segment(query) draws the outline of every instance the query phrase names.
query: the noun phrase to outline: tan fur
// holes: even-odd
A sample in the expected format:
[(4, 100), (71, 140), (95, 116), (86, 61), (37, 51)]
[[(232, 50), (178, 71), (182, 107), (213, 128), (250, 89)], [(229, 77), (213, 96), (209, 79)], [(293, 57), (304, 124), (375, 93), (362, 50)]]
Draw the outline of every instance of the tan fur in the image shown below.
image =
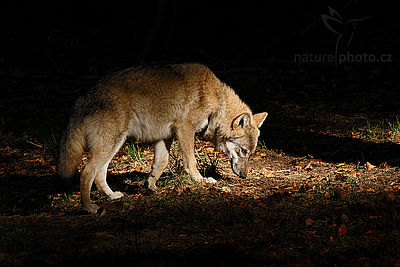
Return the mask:
[(111, 191), (106, 182), (106, 171), (109, 163), (129, 135), (137, 140), (155, 143), (155, 155), (152, 171), (147, 182), (149, 189), (156, 190), (156, 182), (167, 165), (169, 149), (173, 138), (177, 138), (180, 144), (184, 160), (184, 167), (193, 179), (200, 183), (205, 182), (215, 183), (215, 179), (202, 177), (196, 168), (196, 162), (194, 154), (194, 134), (199, 132), (207, 139), (213, 142), (218, 149), (227, 153), (230, 158), (234, 172), (242, 176), (246, 175), (249, 155), (255, 150), (259, 133), (258, 129), (267, 115), (267, 112), (253, 115), (249, 107), (243, 103), (230, 87), (220, 81), (206, 66), (198, 64), (167, 65), (161, 68), (128, 69), (100, 82), (97, 87), (86, 96), (78, 100), (72, 112), (69, 124), (61, 143), (58, 171), (61, 176), (68, 177), (72, 175), (80, 161), (84, 148), (89, 151), (89, 161), (81, 175), (81, 194), (83, 208), (90, 212), (97, 212), (98, 207), (90, 203), (90, 189), (94, 180), (100, 190), (113, 199), (121, 197), (123, 193)]

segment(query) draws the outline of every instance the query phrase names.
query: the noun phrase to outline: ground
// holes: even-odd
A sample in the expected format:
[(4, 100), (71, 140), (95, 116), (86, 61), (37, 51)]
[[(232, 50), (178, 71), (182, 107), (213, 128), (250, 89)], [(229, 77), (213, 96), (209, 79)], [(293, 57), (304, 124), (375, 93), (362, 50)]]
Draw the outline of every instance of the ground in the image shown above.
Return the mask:
[(81, 211), (78, 176), (74, 177), (72, 189), (68, 189), (55, 175), (55, 169), (58, 143), (70, 109), (79, 94), (83, 94), (100, 77), (88, 76), (54, 76), (43, 74), (12, 74), (2, 80), (3, 92), (0, 109), (0, 263), (6, 266), (20, 266), (38, 264), (42, 266), (69, 265), (118, 264), (126, 266), (183, 265), (317, 265), (400, 265), (400, 176), (399, 135), (400, 125), (398, 117), (399, 87), (393, 81), (390, 71), (382, 72), (373, 67), (330, 67), (326, 69), (279, 66), (269, 67), (265, 65), (251, 68), (233, 68), (229, 71), (216, 68), (218, 76), (236, 89), (238, 93), (256, 112), (267, 111), (269, 115), (264, 124), (256, 153), (251, 159), (248, 177), (243, 179), (234, 175), (225, 156), (214, 151), (212, 144), (196, 139), (196, 155), (201, 173), (219, 180), (215, 186), (200, 186), (192, 182), (183, 171), (178, 144), (173, 143), (169, 167), (159, 181), (160, 192), (151, 195), (143, 186), (152, 161), (152, 145), (129, 140), (112, 160), (108, 172), (108, 180), (111, 187), (125, 193), (122, 199), (110, 201), (101, 196), (94, 187), (92, 198), (102, 208), (99, 214), (89, 215)]

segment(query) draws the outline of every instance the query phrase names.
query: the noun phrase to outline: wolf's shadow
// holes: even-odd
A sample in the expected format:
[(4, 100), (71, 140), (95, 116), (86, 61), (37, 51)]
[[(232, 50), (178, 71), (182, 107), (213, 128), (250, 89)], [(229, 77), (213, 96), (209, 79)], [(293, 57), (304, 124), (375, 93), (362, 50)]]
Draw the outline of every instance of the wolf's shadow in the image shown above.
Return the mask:
[[(67, 194), (79, 191), (79, 174), (67, 181), (62, 179), (56, 175), (46, 176), (32, 176), (22, 175), (0, 176), (0, 215), (26, 215), (50, 211), (53, 200), (53, 196), (57, 194)], [(147, 189), (140, 182), (128, 183), (123, 182), (127, 179), (134, 181), (141, 181), (147, 178), (147, 173), (133, 172), (117, 175), (107, 174), (107, 181), (113, 190), (124, 192), (128, 194), (132, 194), (140, 192), (144, 193), (148, 193)], [(94, 185), (92, 191), (96, 188)]]

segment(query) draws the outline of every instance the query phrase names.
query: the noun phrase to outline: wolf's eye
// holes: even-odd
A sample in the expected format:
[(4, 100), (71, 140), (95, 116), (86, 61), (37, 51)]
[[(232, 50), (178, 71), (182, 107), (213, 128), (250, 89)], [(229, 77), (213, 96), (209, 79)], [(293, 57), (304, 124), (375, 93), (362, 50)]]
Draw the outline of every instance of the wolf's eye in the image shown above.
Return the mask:
[(248, 154), (248, 150), (244, 149), (245, 148), (240, 148), (240, 153), (243, 155), (247, 155)]

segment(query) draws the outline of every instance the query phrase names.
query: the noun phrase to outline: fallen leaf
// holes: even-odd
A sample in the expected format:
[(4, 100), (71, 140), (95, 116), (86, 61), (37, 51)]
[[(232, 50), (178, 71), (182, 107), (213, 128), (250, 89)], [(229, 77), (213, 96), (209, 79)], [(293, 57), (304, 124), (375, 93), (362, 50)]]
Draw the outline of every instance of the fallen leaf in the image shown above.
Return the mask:
[(312, 168), (312, 161), (310, 161), (304, 168), (304, 169), (309, 170), (313, 169)]
[(381, 168), (389, 168), (390, 167), (387, 162), (383, 162), (378, 166)]
[(306, 182), (305, 180), (306, 184), (313, 183), (313, 182), (315, 179), (315, 178), (311, 176), (311, 177), (306, 178)]
[(373, 169), (377, 166), (372, 165), (371, 163), (367, 162), (365, 165), (366, 169), (369, 170)]
[(256, 218), (252, 221), (257, 224), (263, 222), (258, 218)]
[(106, 213), (106, 209), (101, 209), (100, 215), (98, 216), (103, 217)]
[(126, 155), (122, 155), (119, 159), (121, 160), (125, 160), (124, 161), (129, 159), (130, 158)]
[(341, 168), (336, 172), (352, 172), (355, 170), (352, 168)]
[(254, 160), (262, 160), (262, 157), (258, 155), (255, 155), (251, 158)]
[(295, 168), (298, 172), (300, 170), (304, 167), (297, 165), (296, 165)]
[(143, 171), (144, 166), (142, 165), (140, 166), (139, 166), (133, 169), (135, 171), (139, 172)]
[(261, 170), (261, 173), (266, 176), (268, 177), (272, 177), (273, 176), (273, 172), (267, 167), (263, 167)]
[(338, 234), (341, 236), (345, 235), (347, 231), (347, 228), (345, 224), (341, 224), (339, 228), (338, 229)]
[(379, 216), (371, 215), (368, 217), (371, 219), (378, 219), (382, 217), (383, 216)]
[(309, 226), (313, 224), (314, 222), (315, 221), (310, 218), (309, 218), (307, 219), (306, 220), (306, 226)]
[(230, 193), (231, 191), (231, 189), (229, 187), (225, 186), (220, 189), (225, 193)]

